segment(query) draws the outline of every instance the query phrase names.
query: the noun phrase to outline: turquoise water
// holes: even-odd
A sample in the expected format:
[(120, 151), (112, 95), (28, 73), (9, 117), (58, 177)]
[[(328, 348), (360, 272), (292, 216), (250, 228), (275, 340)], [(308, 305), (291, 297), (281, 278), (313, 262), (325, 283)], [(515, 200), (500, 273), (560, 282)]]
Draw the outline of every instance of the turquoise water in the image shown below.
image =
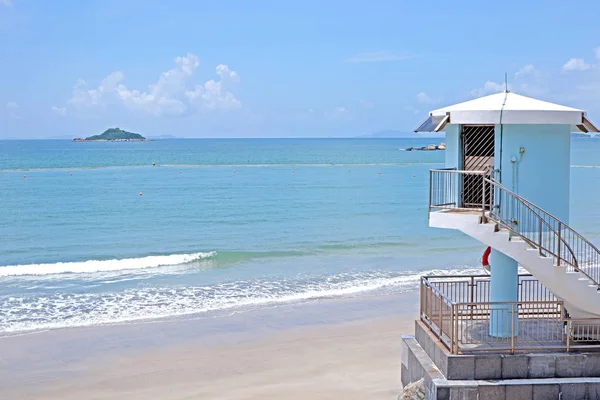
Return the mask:
[[(405, 152), (398, 149), (432, 143), (426, 139), (301, 139), (241, 140), (167, 140), (133, 143), (75, 143), (68, 141), (0, 141), (0, 333), (100, 324), (243, 309), (286, 302), (321, 301), (334, 297), (414, 290), (420, 273), (436, 270), (445, 272), (476, 271), (482, 245), (458, 233), (427, 227), (428, 170), (442, 166), (444, 152)], [(598, 243), (600, 239), (600, 215), (595, 206), (600, 180), (600, 163), (600, 140), (574, 140), (572, 152), (572, 225)]]

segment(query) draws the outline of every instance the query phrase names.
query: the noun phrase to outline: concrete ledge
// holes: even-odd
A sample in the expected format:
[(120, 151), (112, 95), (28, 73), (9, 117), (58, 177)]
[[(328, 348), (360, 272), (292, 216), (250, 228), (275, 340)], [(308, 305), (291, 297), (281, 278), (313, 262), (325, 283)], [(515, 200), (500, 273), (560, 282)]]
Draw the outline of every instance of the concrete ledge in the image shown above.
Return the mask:
[(402, 354), (401, 361), (401, 380), (404, 387), (411, 382), (415, 382), (422, 378), (425, 378), (425, 384), (434, 380), (445, 380), (444, 376), (439, 370), (431, 359), (422, 348), (413, 336), (402, 336), (402, 341), (401, 350)]
[(545, 352), (526, 354), (505, 354), (475, 353), (464, 355), (452, 355), (448, 350), (427, 327), (423, 322), (418, 319), (415, 323), (415, 337), (419, 344), (446, 378), (452, 380), (471, 380), (526, 379), (549, 378), (588, 377), (600, 377), (600, 352), (575, 352), (565, 353)]
[(461, 399), (472, 400), (565, 399), (593, 399), (600, 398), (600, 353), (587, 352), (516, 354), (488, 354), (452, 355), (421, 321), (415, 321), (415, 336), (403, 336), (401, 354), (401, 379), (403, 385), (424, 378), (426, 400), (448, 400)]
[[(559, 378), (500, 379), (496, 380), (449, 380), (443, 375), (413, 336), (402, 336), (402, 381), (403, 385), (423, 379), (425, 383), (425, 394), (427, 400), (445, 400), (464, 399), (483, 400), (556, 399), (592, 399), (600, 397), (600, 377), (594, 378), (577, 377)], [(523, 364), (522, 360), (528, 361), (530, 357), (526, 356), (518, 358), (518, 367), (521, 368)], [(547, 364), (542, 363), (541, 370), (545, 369)], [(539, 361), (535, 358), (534, 364)]]
[(462, 381), (436, 380), (432, 382), (435, 387), (436, 397), (427, 397), (427, 399), (443, 400), (466, 399), (501, 400), (539, 399), (540, 400), (561, 399), (595, 399), (600, 397), (600, 378), (553, 378), (551, 379), (525, 379), (489, 381), (474, 380)]

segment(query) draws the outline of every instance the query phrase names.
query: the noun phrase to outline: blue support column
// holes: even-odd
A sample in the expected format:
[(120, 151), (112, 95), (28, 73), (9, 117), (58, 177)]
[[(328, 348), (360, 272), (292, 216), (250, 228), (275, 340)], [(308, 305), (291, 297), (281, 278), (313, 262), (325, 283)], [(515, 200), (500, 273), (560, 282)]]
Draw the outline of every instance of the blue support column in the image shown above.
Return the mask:
[[(490, 302), (514, 302), (518, 301), (518, 265), (516, 261), (493, 248), (489, 258), (491, 269)], [(506, 338), (510, 337), (514, 327), (515, 336), (518, 331), (517, 326), (518, 318), (516, 304), (514, 307), (514, 314), (510, 305), (492, 305), (491, 310), (489, 332), (490, 336), (502, 338)]]

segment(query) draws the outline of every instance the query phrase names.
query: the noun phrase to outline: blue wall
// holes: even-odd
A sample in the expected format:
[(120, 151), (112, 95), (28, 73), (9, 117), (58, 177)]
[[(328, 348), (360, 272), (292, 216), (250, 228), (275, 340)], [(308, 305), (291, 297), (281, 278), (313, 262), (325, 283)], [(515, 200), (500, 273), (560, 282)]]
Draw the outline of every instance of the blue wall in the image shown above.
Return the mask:
[[(502, 253), (496, 250), (492, 250), (490, 257), (491, 272), (490, 297), (490, 302), (514, 302), (518, 301), (518, 265), (516, 261)], [(489, 335), (495, 337), (511, 337), (511, 332), (518, 332), (518, 314), (512, 312), (517, 310), (514, 307), (506, 304), (496, 304), (491, 306), (492, 313), (490, 318)]]
[(445, 168), (455, 168), (459, 169), (463, 166), (460, 165), (461, 156), (460, 143), (460, 126), (451, 124), (446, 126), (445, 130), (446, 134), (445, 141), (446, 139), (445, 164)]
[[(568, 223), (569, 211), (570, 173), (570, 125), (504, 125), (502, 135), (502, 160), (500, 160), (500, 126), (496, 124), (495, 141), (495, 168), (501, 170), (501, 176), (495, 175), (505, 187), (530, 201), (563, 221)], [(522, 155), (519, 151), (520, 146), (525, 149)], [(511, 157), (515, 157), (517, 162), (511, 162)]]

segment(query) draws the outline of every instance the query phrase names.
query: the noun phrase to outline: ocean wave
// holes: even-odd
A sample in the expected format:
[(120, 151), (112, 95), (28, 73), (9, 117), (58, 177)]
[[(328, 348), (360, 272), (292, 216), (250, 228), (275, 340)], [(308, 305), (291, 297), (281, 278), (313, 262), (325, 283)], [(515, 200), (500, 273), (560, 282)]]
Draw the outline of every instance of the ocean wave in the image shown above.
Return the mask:
[(6, 266), (0, 266), (0, 277), (31, 276), (47, 275), (71, 273), (79, 274), (83, 273), (106, 272), (111, 271), (132, 270), (184, 264), (196, 261), (215, 257), (218, 253), (214, 252), (203, 252), (184, 254), (177, 254), (153, 256), (149, 256), (137, 258), (102, 260), (91, 260), (79, 262), (64, 262), (41, 264), (14, 265)]
[(20, 172), (67, 171), (113, 169), (148, 168), (166, 167), (177, 168), (204, 168), (227, 167), (243, 168), (262, 167), (260, 168), (269, 167), (360, 167), (383, 166), (403, 166), (426, 165), (443, 165), (443, 162), (382, 162), (380, 163), (258, 163), (254, 164), (242, 163), (212, 164), (158, 164), (152, 165), (151, 163), (140, 165), (85, 166), (67, 167), (38, 167), (26, 168), (0, 169), (0, 173)]
[(444, 162), (378, 162), (374, 163), (268, 163), (246, 164), (160, 164), (164, 167), (240, 167), (238, 168), (245, 167), (359, 167), (382, 166), (400, 166), (423, 165), (442, 165)]
[(111, 324), (200, 314), (225, 310), (252, 308), (276, 304), (299, 302), (342, 297), (355, 297), (370, 291), (383, 294), (399, 293), (418, 289), (419, 280), (422, 275), (437, 274), (450, 275), (476, 273), (481, 273), (481, 268), (464, 267), (455, 269), (399, 272), (385, 271), (370, 271), (348, 272), (329, 275), (314, 275), (275, 279), (260, 278), (222, 283), (204, 286), (176, 287), (139, 287), (116, 292), (55, 293), (38, 296), (0, 296), (0, 333), (6, 334), (47, 329)]

